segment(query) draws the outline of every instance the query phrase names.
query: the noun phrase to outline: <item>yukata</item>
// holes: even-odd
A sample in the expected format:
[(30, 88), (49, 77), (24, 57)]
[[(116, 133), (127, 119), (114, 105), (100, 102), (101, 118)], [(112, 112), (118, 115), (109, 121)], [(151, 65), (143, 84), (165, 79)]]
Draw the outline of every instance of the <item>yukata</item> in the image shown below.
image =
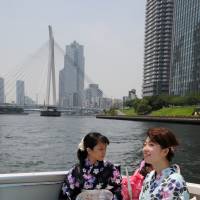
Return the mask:
[(94, 164), (90, 164), (92, 163), (87, 159), (86, 158), (84, 164), (81, 168), (79, 164), (78, 164), (73, 167), (67, 174), (64, 182), (62, 188), (63, 195), (66, 197), (65, 199), (75, 200), (77, 195), (82, 192), (82, 190), (102, 189), (106, 189), (112, 192), (113, 196), (114, 196), (113, 200), (120, 200), (122, 199), (121, 194), (121, 183), (122, 179), (120, 173), (116, 167), (111, 163), (107, 161), (98, 161)]
[(160, 175), (156, 175), (155, 171), (151, 171), (146, 177), (143, 183), (143, 186), (140, 195), (139, 199), (142, 200), (189, 200), (189, 194), (187, 189), (186, 184), (183, 178), (178, 171), (176, 164), (161, 171)]

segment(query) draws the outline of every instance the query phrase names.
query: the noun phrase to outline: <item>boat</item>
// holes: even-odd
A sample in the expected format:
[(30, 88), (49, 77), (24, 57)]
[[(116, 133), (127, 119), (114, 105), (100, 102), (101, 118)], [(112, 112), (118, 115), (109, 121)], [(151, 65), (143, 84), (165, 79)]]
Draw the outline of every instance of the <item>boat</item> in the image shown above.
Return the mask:
[[(53, 200), (58, 200), (59, 195), (61, 190), (62, 184), (65, 178), (67, 171), (55, 171), (53, 172), (42, 172), (22, 173), (18, 173), (0, 174), (0, 199), (3, 200), (9, 200), (13, 199), (18, 200)], [(200, 200), (200, 184), (188, 183), (187, 184), (188, 188), (191, 195), (190, 199), (191, 198), (195, 196), (197, 200)]]
[(57, 117), (61, 116), (61, 112), (57, 110), (57, 108), (53, 106), (47, 106), (47, 107), (40, 111), (40, 116), (53, 116)]

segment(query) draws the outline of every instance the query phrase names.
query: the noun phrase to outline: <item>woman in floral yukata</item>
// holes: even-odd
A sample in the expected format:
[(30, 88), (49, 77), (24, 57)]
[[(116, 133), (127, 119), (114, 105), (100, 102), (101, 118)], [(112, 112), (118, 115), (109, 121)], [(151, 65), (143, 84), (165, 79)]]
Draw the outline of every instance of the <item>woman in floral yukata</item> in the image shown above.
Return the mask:
[(140, 200), (189, 200), (189, 194), (187, 189), (186, 184), (178, 169), (178, 165), (170, 165), (171, 160), (174, 155), (174, 148), (179, 144), (175, 136), (169, 129), (163, 128), (150, 128), (147, 132), (147, 138), (144, 144), (143, 149), (143, 153), (145, 162), (150, 164), (153, 166), (154, 170), (149, 173), (144, 180), (142, 189), (140, 195)]
[(108, 138), (99, 133), (93, 132), (88, 134), (84, 137), (79, 145), (78, 152), (77, 150), (77, 155), (79, 162), (67, 173), (66, 178), (62, 187), (62, 199), (71, 200), (75, 200), (78, 194), (85, 190), (101, 189), (105, 189), (110, 191), (113, 195), (113, 200), (122, 200), (121, 193), (121, 177), (120, 173), (116, 167), (110, 162), (104, 160), (105, 155), (106, 153), (107, 145), (109, 145), (109, 141)]

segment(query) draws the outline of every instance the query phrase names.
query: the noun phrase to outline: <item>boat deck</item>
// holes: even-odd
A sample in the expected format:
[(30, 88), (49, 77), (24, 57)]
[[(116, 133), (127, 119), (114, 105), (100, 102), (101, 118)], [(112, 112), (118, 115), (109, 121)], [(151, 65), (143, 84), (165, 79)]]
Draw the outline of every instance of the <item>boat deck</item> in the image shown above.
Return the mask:
[[(4, 174), (0, 174), (0, 200), (9, 200), (13, 199), (18, 200), (58, 200), (58, 198), (64, 178), (67, 171), (57, 171), (55, 172), (42, 172), (26, 173)], [(187, 183), (191, 197), (196, 196), (197, 199), (200, 200), (200, 184)]]

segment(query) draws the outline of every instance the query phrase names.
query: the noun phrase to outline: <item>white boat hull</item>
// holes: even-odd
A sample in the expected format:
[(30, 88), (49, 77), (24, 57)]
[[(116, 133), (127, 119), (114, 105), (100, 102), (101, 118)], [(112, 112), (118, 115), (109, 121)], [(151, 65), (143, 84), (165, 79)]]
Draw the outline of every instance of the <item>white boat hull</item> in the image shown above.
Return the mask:
[[(58, 198), (61, 188), (63, 182), (67, 171), (59, 171), (55, 172), (42, 172), (26, 173), (4, 174), (0, 174), (0, 200), (13, 200), (11, 199), (20, 200), (58, 200)], [(191, 197), (195, 196), (200, 200), (200, 184), (187, 183)]]

